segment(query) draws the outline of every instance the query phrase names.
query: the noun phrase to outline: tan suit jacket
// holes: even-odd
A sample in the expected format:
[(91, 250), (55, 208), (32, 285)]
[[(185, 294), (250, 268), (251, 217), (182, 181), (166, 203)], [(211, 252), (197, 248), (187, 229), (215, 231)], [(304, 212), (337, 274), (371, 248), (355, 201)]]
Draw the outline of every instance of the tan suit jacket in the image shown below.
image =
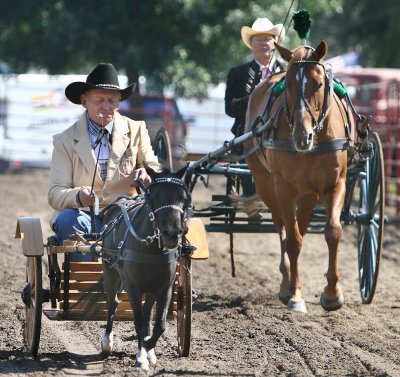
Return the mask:
[(144, 121), (134, 121), (116, 112), (112, 134), (112, 146), (110, 152), (106, 181), (101, 180), (99, 165), (96, 170), (96, 157), (90, 142), (87, 123), (86, 111), (76, 123), (61, 133), (53, 136), (53, 142), (54, 148), (52, 158), (48, 195), (48, 202), (55, 210), (59, 211), (69, 208), (78, 208), (79, 206), (76, 200), (77, 193), (83, 187), (91, 187), (94, 174), (94, 191), (100, 200), (100, 208), (113, 203), (122, 195), (137, 195), (136, 187), (132, 186), (132, 177), (129, 176), (132, 171), (140, 167), (149, 166), (155, 170), (160, 171), (160, 166), (152, 148), (150, 138)]

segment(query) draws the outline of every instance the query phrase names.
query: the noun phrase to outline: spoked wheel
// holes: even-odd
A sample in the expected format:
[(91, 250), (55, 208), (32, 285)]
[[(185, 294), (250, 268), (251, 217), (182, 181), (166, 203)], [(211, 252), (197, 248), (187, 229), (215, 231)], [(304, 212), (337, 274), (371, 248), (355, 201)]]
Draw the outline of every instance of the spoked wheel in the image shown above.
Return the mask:
[(384, 170), (384, 161), (382, 147), (378, 133), (372, 133), (369, 139), (371, 150), (370, 154), (366, 162), (365, 171), (360, 174), (359, 183), (360, 192), (359, 205), (359, 213), (357, 217), (358, 229), (358, 258), (359, 278), (360, 292), (363, 303), (367, 304), (371, 303), (375, 292), (378, 276), (382, 245), (384, 225), (384, 206), (385, 200), (384, 195), (385, 191)]
[(26, 276), (26, 283), (21, 293), (22, 298), (25, 305), (25, 321), (24, 338), (29, 352), (35, 357), (38, 353), (40, 338), (41, 326), (43, 293), (42, 286), (42, 263), (41, 256), (37, 257), (27, 257)]
[(179, 356), (183, 356), (185, 357), (189, 356), (190, 351), (191, 331), (192, 305), (192, 285), (191, 262), (191, 257), (185, 256), (181, 258), (179, 265), (179, 279), (178, 288), (177, 311), (177, 327), (178, 349)]
[(155, 143), (155, 153), (158, 158), (160, 164), (164, 167), (171, 171), (173, 167), (172, 158), (172, 151), (169, 137), (167, 132), (164, 128), (160, 128), (156, 134)]

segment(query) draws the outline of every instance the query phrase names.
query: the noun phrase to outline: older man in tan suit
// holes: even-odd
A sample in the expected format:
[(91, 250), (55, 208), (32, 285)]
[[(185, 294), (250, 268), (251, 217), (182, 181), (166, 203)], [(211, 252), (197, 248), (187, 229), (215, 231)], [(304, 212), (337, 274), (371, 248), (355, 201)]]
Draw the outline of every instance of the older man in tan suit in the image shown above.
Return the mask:
[[(101, 208), (116, 201), (120, 196), (137, 194), (136, 181), (140, 178), (145, 184), (149, 184), (151, 180), (145, 169), (145, 165), (160, 171), (160, 166), (152, 148), (145, 121), (134, 121), (118, 113), (119, 104), (133, 93), (136, 84), (129, 85), (125, 90), (120, 88), (117, 72), (112, 64), (100, 63), (88, 76), (86, 82), (74, 82), (67, 86), (64, 94), (73, 103), (80, 104), (86, 109), (78, 121), (61, 133), (53, 137), (54, 149), (52, 159), (48, 195), (49, 204), (57, 211), (51, 222), (59, 244), (77, 231), (88, 233), (99, 231), (101, 227), (101, 218), (89, 214), (89, 208)], [(73, 253), (70, 260), (90, 260), (91, 256)], [(95, 230), (92, 225), (93, 218), (95, 222)]]

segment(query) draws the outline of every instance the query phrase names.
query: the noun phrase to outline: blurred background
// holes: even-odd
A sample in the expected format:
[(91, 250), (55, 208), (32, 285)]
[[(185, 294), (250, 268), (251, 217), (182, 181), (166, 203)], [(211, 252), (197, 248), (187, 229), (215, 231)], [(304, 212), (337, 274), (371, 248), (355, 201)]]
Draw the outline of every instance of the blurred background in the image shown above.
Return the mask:
[(233, 138), (230, 129), (234, 120), (225, 115), (224, 107), (225, 82), (229, 67), (251, 60), (251, 52), (241, 41), (240, 30), (242, 26), (251, 26), (257, 17), (268, 17), (274, 24), (283, 23), (287, 31), (285, 47), (293, 48), (303, 43), (291, 26), (293, 11), (306, 8), (312, 15), (311, 33), (307, 44), (315, 47), (322, 39), (327, 40), (329, 47), (328, 59), (336, 76), (344, 82), (359, 113), (373, 115), (373, 128), (379, 132), (384, 143), (389, 200), (400, 211), (399, 121), (400, 115), (400, 51), (398, 47), (400, 3), (396, 0), (321, 0), (317, 1), (269, 0), (87, 0), (79, 2), (71, 0), (21, 0), (17, 3), (0, 1), (0, 172), (17, 172), (32, 168), (48, 168), (52, 150), (52, 135), (70, 126), (81, 113), (82, 108), (68, 102), (64, 95), (65, 86), (74, 81), (85, 81), (88, 73), (100, 62), (111, 62), (119, 70), (121, 87), (133, 82), (139, 83), (134, 97), (121, 104), (121, 112), (135, 119), (145, 119), (152, 138), (161, 126), (168, 130), (175, 158), (180, 158), (180, 144), (184, 145), (188, 153), (203, 154), (220, 147), (224, 141)]

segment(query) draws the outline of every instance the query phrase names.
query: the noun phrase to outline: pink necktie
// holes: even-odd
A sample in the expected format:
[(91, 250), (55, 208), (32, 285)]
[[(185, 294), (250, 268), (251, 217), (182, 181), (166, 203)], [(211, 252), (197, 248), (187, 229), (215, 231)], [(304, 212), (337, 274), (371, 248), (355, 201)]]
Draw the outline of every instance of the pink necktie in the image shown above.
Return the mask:
[(271, 72), (268, 66), (261, 66), (260, 69), (262, 73), (262, 77), (261, 75), (262, 80), (264, 80), (270, 76)]

